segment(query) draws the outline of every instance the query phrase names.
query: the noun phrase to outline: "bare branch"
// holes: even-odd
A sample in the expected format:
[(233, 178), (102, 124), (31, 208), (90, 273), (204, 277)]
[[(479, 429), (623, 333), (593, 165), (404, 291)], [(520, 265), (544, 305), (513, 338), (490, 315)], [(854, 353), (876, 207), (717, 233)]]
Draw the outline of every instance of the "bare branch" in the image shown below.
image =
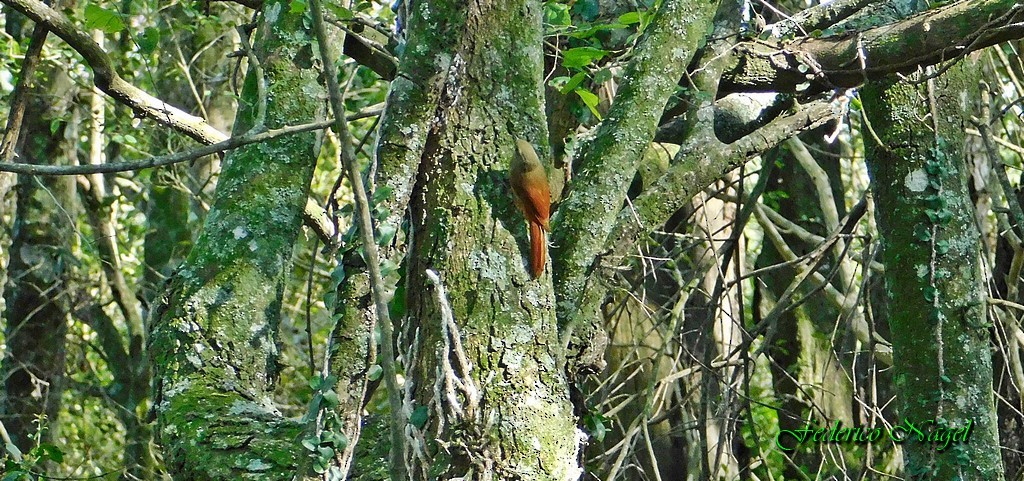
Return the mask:
[[(338, 84), (336, 65), (332, 62), (323, 62), (323, 69), (327, 84), (330, 103), (335, 116), (333, 126), (340, 140), (342, 160), (352, 188), (356, 209), (356, 215), (371, 285), (371, 291), (381, 337), (380, 343), (381, 365), (391, 410), (390, 435), (391, 444), (390, 453), (391, 470), (396, 479), (406, 479), (405, 451), (405, 435), (406, 415), (404, 411), (397, 379), (393, 326), (387, 299), (387, 291), (381, 270), (380, 258), (374, 233), (370, 203), (363, 181), (347, 124), (343, 95)], [(322, 59), (336, 58), (332, 53), (332, 43), (327, 34), (320, 2), (316, 0), (310, 0), (313, 22), (313, 26)]]
[(777, 39), (798, 32), (804, 33), (829, 27), (849, 17), (877, 0), (838, 0), (830, 2), (823, 3), (804, 10), (786, 19), (771, 25), (766, 26), (765, 30), (771, 32)]
[[(183, 152), (154, 157), (144, 160), (98, 164), (65, 166), (18, 163), (0, 163), (0, 172), (8, 172), (31, 175), (81, 175), (132, 171), (164, 166), (198, 159), (205, 156), (280, 137), (329, 127), (334, 122), (333, 118), (327, 120), (279, 128), (257, 133), (234, 137), (212, 144), (202, 146)], [(352, 120), (379, 115), (384, 106), (380, 104), (347, 117)]]
[(223, 141), (198, 147), (187, 151), (161, 156), (153, 157), (147, 160), (94, 164), (65, 166), (59, 165), (40, 165), (21, 163), (0, 163), (0, 172), (9, 172), (32, 175), (76, 175), (123, 172), (163, 166), (197, 159), (209, 155), (251, 144), (266, 141), (278, 137), (327, 128), (333, 120), (326, 120), (317, 122), (285, 127), (262, 132), (255, 134), (229, 138)]
[(1024, 37), (1024, 7), (1011, 0), (972, 0), (930, 10), (893, 24), (824, 38), (803, 37), (790, 42), (749, 41), (741, 44), (735, 68), (723, 78), (722, 92), (749, 91), (793, 92), (811, 85), (819, 89), (855, 87), (868, 80), (957, 59), (971, 52), (1005, 41)]

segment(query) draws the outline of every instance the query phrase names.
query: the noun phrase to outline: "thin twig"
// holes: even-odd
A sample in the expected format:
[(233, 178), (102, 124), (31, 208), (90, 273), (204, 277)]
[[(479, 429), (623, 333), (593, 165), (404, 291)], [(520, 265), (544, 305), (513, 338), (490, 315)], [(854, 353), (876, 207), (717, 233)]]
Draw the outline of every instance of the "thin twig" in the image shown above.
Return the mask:
[[(95, 165), (58, 166), (54, 165), (40, 165), (21, 163), (0, 163), (0, 172), (10, 172), (31, 175), (81, 175), (101, 173), (112, 173), (138, 170), (169, 165), (189, 161), (213, 154), (255, 143), (266, 141), (280, 137), (329, 127), (334, 120), (326, 120), (290, 126), (269, 130), (255, 134), (249, 134), (229, 138), (223, 141), (182, 152), (135, 161), (118, 162)], [(383, 106), (377, 106), (350, 117), (354, 119), (378, 115), (382, 110)]]
[(406, 479), (405, 444), (404, 428), (406, 421), (396, 374), (393, 325), (390, 316), (386, 289), (381, 272), (379, 255), (374, 234), (368, 197), (359, 170), (347, 125), (344, 103), (337, 79), (337, 67), (331, 59), (337, 58), (332, 52), (332, 44), (328, 38), (319, 0), (311, 0), (310, 4), (313, 20), (313, 28), (317, 39), (327, 83), (330, 102), (335, 115), (334, 126), (339, 138), (342, 160), (349, 177), (355, 201), (359, 228), (371, 284), (371, 290), (381, 334), (380, 351), (382, 356), (381, 363), (391, 411), (390, 434), (391, 442), (390, 461), (394, 479)]

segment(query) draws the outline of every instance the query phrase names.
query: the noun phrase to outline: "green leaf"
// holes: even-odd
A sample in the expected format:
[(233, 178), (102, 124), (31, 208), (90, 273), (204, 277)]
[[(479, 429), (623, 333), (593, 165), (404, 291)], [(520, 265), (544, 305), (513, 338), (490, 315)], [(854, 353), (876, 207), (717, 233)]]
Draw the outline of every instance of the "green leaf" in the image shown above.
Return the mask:
[(913, 236), (919, 241), (925, 242), (930, 241), (932, 236), (930, 228), (926, 225), (922, 224), (917, 224), (914, 228)]
[(325, 293), (323, 297), (324, 304), (330, 309), (333, 309), (335, 306), (337, 297), (337, 293), (332, 290)]
[(159, 43), (160, 37), (161, 37), (159, 28), (154, 27), (147, 27), (142, 33), (137, 36), (138, 45), (141, 53), (145, 54), (149, 54), (155, 51)]
[(380, 246), (388, 245), (395, 236), (397, 229), (394, 225), (386, 224), (388, 225), (382, 225), (378, 228), (377, 239), (377, 244)]
[(305, 12), (308, 7), (307, 0), (291, 0), (290, 5), (289, 3), (290, 8), (289, 13), (296, 14), (301, 14)]
[(603, 120), (603, 118), (597, 109), (599, 102), (599, 98), (591, 92), (581, 88), (577, 88), (575, 92), (598, 120)]
[(423, 428), (426, 423), (428, 416), (428, 408), (421, 405), (414, 409), (410, 416), (409, 422), (419, 429)]
[(326, 465), (331, 459), (334, 455), (334, 449), (326, 446), (322, 446), (318, 448), (318, 461), (322, 462)]
[(106, 9), (95, 4), (90, 4), (86, 6), (85, 12), (86, 26), (89, 29), (97, 29), (107, 33), (117, 33), (124, 29), (125, 25), (117, 12)]
[(564, 76), (557, 76), (552, 78), (548, 81), (548, 85), (552, 87), (560, 90), (568, 81), (570, 77)]
[(382, 186), (377, 188), (373, 191), (371, 201), (371, 205), (376, 206), (380, 204), (385, 200), (388, 199), (393, 191), (393, 188), (386, 186)]
[(2, 481), (17, 481), (26, 477), (28, 473), (22, 470), (15, 470), (7, 473), (2, 479)]
[(160, 29), (153, 27), (147, 27), (139, 34), (135, 38), (138, 42), (138, 50), (143, 53), (146, 54), (155, 52), (160, 44)]
[(602, 68), (595, 74), (594, 79), (594, 84), (601, 84), (606, 82), (612, 79), (612, 74), (610, 69), (606, 68)]
[(641, 22), (641, 16), (639, 12), (634, 11), (632, 12), (628, 12), (619, 16), (617, 20), (617, 23), (628, 25)]
[(602, 24), (592, 25), (572, 33), (570, 36), (574, 38), (585, 39), (589, 38), (602, 31), (623, 29), (627, 27), (627, 25), (618, 23), (611, 23), (609, 24)]
[(576, 89), (582, 82), (586, 77), (586, 72), (579, 72), (568, 79), (568, 80), (564, 86), (560, 88), (560, 92), (564, 95), (569, 93)]
[(325, 473), (328, 468), (327, 464), (327, 460), (317, 459), (314, 463), (313, 469), (316, 473), (321, 474)]
[(577, 0), (572, 7), (573, 12), (581, 16), (585, 21), (591, 21), (595, 19), (600, 12), (600, 6), (597, 0)]
[(324, 441), (334, 447), (336, 451), (343, 450), (347, 446), (348, 440), (344, 433), (339, 431), (327, 431), (323, 433)]
[(381, 260), (380, 271), (382, 277), (386, 277), (393, 273), (397, 272), (400, 266), (399, 264), (392, 260), (388, 259)]
[(599, 421), (595, 423), (592, 433), (597, 442), (601, 442), (604, 440), (607, 430), (603, 422)]
[(566, 50), (563, 54), (563, 66), (567, 68), (580, 68), (589, 65), (595, 61), (599, 60), (608, 54), (608, 51), (588, 46), (589, 47), (579, 47)]
[(344, 265), (340, 264), (333, 269), (330, 276), (331, 280), (331, 286), (332, 290), (338, 287), (345, 278), (346, 276)]
[(338, 5), (334, 2), (327, 2), (325, 5), (338, 19), (343, 20), (348, 20), (354, 18), (353, 12), (349, 9), (342, 6)]
[(336, 407), (340, 402), (337, 393), (332, 389), (323, 392), (323, 398), (326, 405), (330, 408)]
[(301, 441), (301, 445), (311, 452), (315, 452), (317, 449), (319, 444), (319, 440), (314, 436), (310, 436), (305, 438)]
[(544, 18), (543, 20), (545, 24), (555, 26), (571, 26), (571, 17), (569, 11), (569, 6), (564, 4), (549, 1), (544, 4)]
[(56, 446), (52, 444), (46, 444), (44, 443), (39, 446), (43, 453), (44, 457), (48, 459), (57, 463), (63, 462), (64, 457), (64, 453)]
[(371, 381), (376, 381), (380, 379), (382, 375), (382, 368), (379, 364), (375, 364), (369, 368), (367, 374), (367, 378)]

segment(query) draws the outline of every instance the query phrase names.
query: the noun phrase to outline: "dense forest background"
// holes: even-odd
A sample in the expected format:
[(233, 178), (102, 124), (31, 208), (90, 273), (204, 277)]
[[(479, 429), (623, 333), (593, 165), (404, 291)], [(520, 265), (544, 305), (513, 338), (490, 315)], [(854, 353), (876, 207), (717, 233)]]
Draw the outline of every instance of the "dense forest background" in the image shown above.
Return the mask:
[[(0, 287), (0, 441), (0, 479), (581, 479), (627, 480), (909, 479), (1024, 480), (1024, 298), (1020, 288), (1024, 263), (1024, 61), (1024, 7), (1007, 1), (836, 0), (825, 5), (800, 1), (583, 0), (377, 1), (296, 0), (146, 1), (0, 0)], [(549, 264), (536, 280), (530, 273), (527, 225), (512, 199), (508, 173), (517, 138), (530, 142), (547, 166), (553, 201)], [(971, 432), (967, 440), (878, 439), (871, 442), (820, 442), (798, 437), (801, 428), (848, 427), (891, 434), (909, 421), (929, 432)]]

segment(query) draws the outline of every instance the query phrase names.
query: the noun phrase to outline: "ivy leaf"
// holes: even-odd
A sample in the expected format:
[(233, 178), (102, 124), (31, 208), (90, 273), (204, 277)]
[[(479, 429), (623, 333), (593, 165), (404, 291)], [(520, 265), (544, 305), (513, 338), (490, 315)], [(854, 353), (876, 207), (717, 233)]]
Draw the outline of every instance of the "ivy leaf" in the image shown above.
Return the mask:
[(346, 277), (345, 269), (343, 264), (339, 264), (338, 266), (333, 269), (330, 275), (331, 281), (330, 286), (332, 290), (336, 289)]
[(549, 1), (544, 4), (544, 16), (543, 20), (545, 24), (553, 26), (559, 26), (563, 27), (571, 25), (571, 17), (569, 11), (569, 6), (564, 4)]
[(85, 12), (86, 26), (89, 29), (97, 29), (107, 33), (116, 33), (124, 29), (125, 25), (117, 12), (109, 10), (94, 4), (90, 4), (86, 6)]
[(388, 186), (382, 186), (378, 187), (373, 191), (371, 199), (371, 205), (375, 206), (379, 205), (390, 197), (393, 191), (393, 188)]
[(317, 451), (318, 453), (318, 461), (324, 463), (324, 467), (329, 462), (334, 455), (334, 449), (324, 446), (320, 446)]
[(605, 50), (592, 47), (579, 47), (566, 50), (563, 54), (563, 66), (567, 68), (580, 68), (589, 65), (595, 61), (599, 60), (608, 54), (609, 52)]
[(378, 228), (377, 239), (377, 245), (382, 246), (389, 244), (394, 237), (397, 231), (396, 226), (388, 224), (389, 225), (383, 225)]
[(335, 307), (335, 303), (337, 298), (337, 293), (332, 290), (325, 293), (323, 297), (324, 304), (329, 308), (333, 309)]
[(600, 12), (600, 6), (597, 0), (579, 0), (572, 7), (574, 13), (576, 13), (582, 17), (585, 21), (591, 21), (595, 19)]
[(412, 424), (417, 428), (420, 429), (425, 425), (428, 417), (428, 407), (420, 405), (411, 413), (409, 421)]
[(594, 94), (587, 90), (578, 87), (575, 92), (598, 120), (603, 120), (603, 118), (596, 108), (599, 103), (599, 98)]
[(305, 438), (301, 441), (301, 445), (311, 452), (315, 452), (317, 449), (319, 444), (319, 440), (314, 436), (310, 436)]
[(161, 37), (159, 29), (154, 27), (147, 27), (142, 33), (137, 36), (137, 40), (140, 51), (144, 54), (149, 54), (155, 51), (159, 43), (160, 37)]
[(323, 399), (327, 407), (332, 408), (337, 406), (340, 403), (337, 392), (332, 389), (323, 392)]
[(579, 72), (568, 79), (564, 86), (560, 88), (560, 93), (565, 95), (574, 90), (579, 86), (586, 77), (586, 72)]
[(344, 433), (337, 431), (324, 431), (324, 442), (333, 445), (336, 451), (342, 450), (347, 446), (348, 440)]
[(932, 236), (931, 231), (926, 225), (922, 224), (917, 224), (914, 229), (914, 237), (919, 241), (925, 242), (930, 241)]

